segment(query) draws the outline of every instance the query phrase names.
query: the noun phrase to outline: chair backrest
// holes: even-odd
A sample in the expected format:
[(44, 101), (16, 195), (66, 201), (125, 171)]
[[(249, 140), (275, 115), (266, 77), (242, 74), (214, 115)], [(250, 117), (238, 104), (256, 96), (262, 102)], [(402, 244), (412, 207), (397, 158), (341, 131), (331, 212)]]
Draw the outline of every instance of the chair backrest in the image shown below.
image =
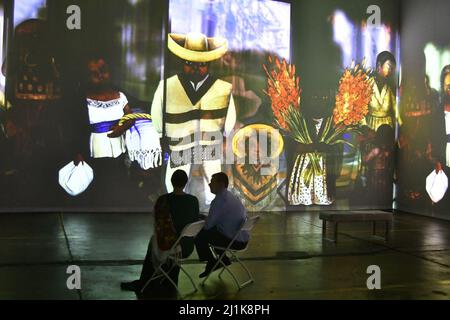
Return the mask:
[(205, 225), (205, 221), (203, 220), (201, 221), (195, 222), (185, 226), (180, 235), (180, 239), (184, 237), (196, 237), (197, 235)]
[(205, 224), (204, 220), (200, 221), (199, 221), (186, 225), (183, 229), (180, 235), (177, 240), (169, 250), (171, 254), (176, 256), (176, 260), (177, 259), (181, 258), (178, 256), (181, 255), (181, 249), (180, 242), (182, 238), (187, 237), (196, 237), (199, 232), (201, 231)]
[(260, 215), (257, 215), (251, 218), (247, 218), (242, 224), (240, 228), (227, 247), (227, 251), (232, 246), (238, 237), (241, 232), (242, 231), (246, 231), (248, 232), (252, 230), (256, 223), (260, 218)]

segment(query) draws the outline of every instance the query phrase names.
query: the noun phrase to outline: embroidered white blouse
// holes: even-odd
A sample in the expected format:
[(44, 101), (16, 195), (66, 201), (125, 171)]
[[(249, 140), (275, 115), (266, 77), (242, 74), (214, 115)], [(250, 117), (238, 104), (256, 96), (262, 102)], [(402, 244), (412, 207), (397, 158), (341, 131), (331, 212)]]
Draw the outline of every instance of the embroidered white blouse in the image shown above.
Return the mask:
[[(107, 101), (103, 101), (87, 98), (87, 103), (90, 125), (100, 125), (105, 122), (118, 121), (124, 114), (124, 107), (127, 105), (128, 101), (125, 95), (121, 91), (119, 97), (119, 98)], [(110, 130), (102, 133), (92, 132), (90, 138), (90, 150), (92, 158), (106, 158), (104, 157), (116, 158), (126, 152), (124, 136), (112, 138), (106, 136), (113, 131)]]

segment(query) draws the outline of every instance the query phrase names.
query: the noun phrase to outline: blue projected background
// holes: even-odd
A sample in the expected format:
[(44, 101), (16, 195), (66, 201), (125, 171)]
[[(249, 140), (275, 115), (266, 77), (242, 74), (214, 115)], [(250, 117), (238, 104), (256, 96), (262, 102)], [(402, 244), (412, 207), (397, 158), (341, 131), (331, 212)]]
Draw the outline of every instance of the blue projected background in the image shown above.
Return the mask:
[(290, 59), (290, 4), (267, 0), (260, 1), (252, 0), (205, 0), (201, 1), (171, 0), (169, 9), (171, 22), (171, 32), (179, 33), (196, 32), (201, 32), (209, 36), (222, 36), (228, 40), (230, 49), (234, 51), (249, 50), (271, 51), (286, 59)]

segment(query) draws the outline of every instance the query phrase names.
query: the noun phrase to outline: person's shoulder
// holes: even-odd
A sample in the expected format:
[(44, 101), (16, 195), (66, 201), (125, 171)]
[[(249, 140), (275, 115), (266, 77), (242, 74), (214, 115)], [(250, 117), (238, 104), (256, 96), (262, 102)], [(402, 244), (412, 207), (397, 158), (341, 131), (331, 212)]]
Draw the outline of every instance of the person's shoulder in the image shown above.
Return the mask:
[(119, 95), (119, 100), (120, 100), (125, 103), (128, 103), (128, 99), (126, 95), (126, 94), (121, 91), (118, 91)]
[(160, 195), (157, 199), (157, 203), (159, 203), (164, 200), (167, 200), (168, 199), (170, 194), (167, 193), (167, 194)]
[(186, 194), (187, 198), (191, 200), (190, 201), (198, 203), (198, 198), (195, 196), (191, 194)]
[(228, 202), (228, 201), (237, 202), (241, 203), (241, 201), (239, 197), (229, 190), (227, 189), (224, 195), (224, 200)]
[(227, 90), (231, 90), (232, 88), (232, 84), (226, 81), (220, 79), (216, 79), (214, 83), (214, 87), (215, 85), (218, 89), (219, 88)]
[(179, 83), (179, 80), (178, 75), (175, 75), (168, 77), (166, 80), (162, 79), (159, 81), (158, 86), (158, 87), (163, 88), (165, 82), (168, 84), (166, 85), (171, 85), (177, 82), (178, 81)]
[[(168, 84), (172, 84), (180, 81), (178, 75), (174, 75), (170, 77), (166, 80)], [(164, 83), (164, 79), (163, 81), (162, 79), (160, 83)]]

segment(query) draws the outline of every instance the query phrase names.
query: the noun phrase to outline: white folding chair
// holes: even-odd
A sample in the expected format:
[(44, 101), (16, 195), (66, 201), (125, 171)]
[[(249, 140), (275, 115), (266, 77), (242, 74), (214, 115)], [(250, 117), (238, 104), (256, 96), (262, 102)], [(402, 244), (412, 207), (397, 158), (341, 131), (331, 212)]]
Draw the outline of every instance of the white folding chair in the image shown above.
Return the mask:
[[(187, 276), (193, 286), (194, 290), (185, 295), (189, 295), (196, 292), (197, 288), (192, 278), (186, 271), (182, 266), (182, 262), (186, 260), (186, 258), (181, 258), (182, 250), (180, 242), (182, 238), (186, 237), (195, 238), (196, 236), (201, 230), (204, 227), (205, 221), (199, 221), (185, 226), (178, 239), (168, 251), (168, 256), (166, 261), (162, 262), (157, 266), (154, 266), (155, 270), (153, 274), (150, 278), (145, 284), (141, 290), (142, 294), (146, 288), (149, 284), (152, 281), (159, 278), (162, 278), (161, 283), (164, 279), (164, 277), (175, 287), (180, 297), (182, 292), (180, 292), (177, 284), (170, 278), (169, 274), (175, 266), (178, 266), (183, 273)], [(165, 271), (163, 267), (168, 261), (172, 264), (169, 270)]]
[[(239, 289), (239, 290), (250, 284), (254, 282), (254, 280), (250, 272), (246, 266), (239, 258), (238, 253), (242, 253), (248, 249), (249, 241), (245, 248), (237, 250), (231, 248), (233, 244), (236, 240), (241, 231), (245, 231), (250, 232), (261, 217), (258, 215), (244, 221), (241, 227), (234, 237), (230, 242), (227, 247), (223, 247), (210, 245), (210, 249), (211, 248), (217, 260), (211, 271), (203, 281), (202, 280), (201, 286), (203, 286), (207, 280), (220, 263), (222, 269), (219, 274), (219, 278), (221, 279), (222, 273), (226, 270), (231, 276), (233, 278)], [(226, 264), (222, 260), (228, 252), (231, 256), (230, 259), (231, 261), (235, 260), (247, 273), (247, 280), (241, 283), (237, 279), (237, 278)], [(219, 257), (216, 253), (214, 249), (223, 250), (223, 252)]]

